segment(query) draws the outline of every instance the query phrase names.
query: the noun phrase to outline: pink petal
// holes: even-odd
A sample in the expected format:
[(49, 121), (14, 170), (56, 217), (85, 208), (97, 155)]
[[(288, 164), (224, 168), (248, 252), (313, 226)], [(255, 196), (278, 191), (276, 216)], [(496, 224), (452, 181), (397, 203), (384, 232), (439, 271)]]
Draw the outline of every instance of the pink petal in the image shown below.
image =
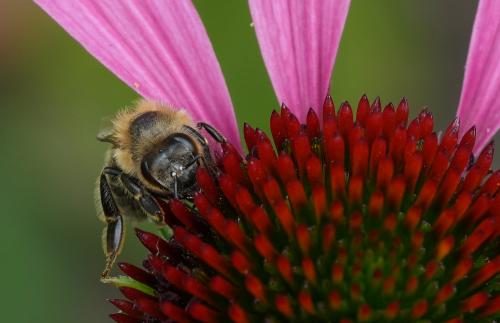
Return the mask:
[(500, 127), (500, 4), (500, 0), (480, 0), (478, 7), (471, 39), (466, 66), (461, 98), (457, 114), (461, 121), (461, 130), (462, 134), (475, 124), (477, 130), (477, 141), (475, 153), (479, 152), (495, 134)]
[(312, 106), (317, 111), (322, 105), (328, 92), (332, 69), (349, 7), (350, 0), (316, 0), (312, 1), (294, 0), (249, 0), (251, 14), (263, 57), (279, 102), (285, 103), (303, 122), (306, 117), (308, 109)]
[(231, 101), (220, 67), (203, 25), (193, 5), (190, 0), (163, 1), (159, 0), (34, 0), (39, 5), (88, 51), (121, 79), (144, 97), (157, 100), (187, 110), (195, 120), (208, 122), (218, 129), (234, 143), (239, 146), (239, 134)]

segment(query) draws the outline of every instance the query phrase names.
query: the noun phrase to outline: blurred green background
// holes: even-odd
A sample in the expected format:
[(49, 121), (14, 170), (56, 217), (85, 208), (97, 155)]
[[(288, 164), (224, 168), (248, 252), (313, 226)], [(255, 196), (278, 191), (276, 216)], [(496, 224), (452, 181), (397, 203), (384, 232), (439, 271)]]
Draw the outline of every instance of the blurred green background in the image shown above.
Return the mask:
[[(94, 182), (101, 167), (106, 146), (94, 140), (102, 118), (113, 115), (117, 110), (133, 101), (137, 96), (88, 54), (45, 14), (29, 1), (0, 1), (0, 96), (2, 104), (0, 119), (1, 156), (0, 161), (2, 228), (1, 238), (2, 322), (108, 322), (107, 314), (114, 310), (104, 299), (117, 296), (116, 290), (99, 282), (98, 277), (103, 265), (103, 257), (100, 244), (101, 223), (96, 220), (93, 199)], [(443, 128), (450, 122), (457, 106), (469, 37), (477, 1), (447, 1), (353, 0), (337, 59), (332, 86), (332, 93), (336, 102), (347, 99), (355, 103), (364, 92), (372, 99), (379, 94), (384, 102), (407, 96), (415, 114), (424, 105), (430, 106), (435, 116), (437, 126)], [(270, 111), (278, 106), (260, 56), (245, 1), (200, 1), (195, 2), (205, 23), (224, 71), (240, 124), (246, 121), (267, 130)], [(122, 258), (138, 263), (142, 253), (134, 238), (129, 235), (126, 251)]]

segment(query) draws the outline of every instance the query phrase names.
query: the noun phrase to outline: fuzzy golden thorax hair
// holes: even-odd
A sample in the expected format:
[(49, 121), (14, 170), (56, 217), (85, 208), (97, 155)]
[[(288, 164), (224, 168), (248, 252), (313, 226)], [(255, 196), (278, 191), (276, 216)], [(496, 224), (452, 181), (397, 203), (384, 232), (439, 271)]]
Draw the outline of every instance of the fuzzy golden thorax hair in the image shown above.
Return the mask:
[(171, 134), (179, 132), (184, 133), (183, 125), (194, 125), (189, 115), (183, 110), (176, 110), (171, 107), (152, 101), (140, 100), (134, 108), (127, 109), (119, 113), (113, 121), (113, 158), (121, 169), (132, 176), (141, 177), (140, 165), (143, 157), (162, 141)]

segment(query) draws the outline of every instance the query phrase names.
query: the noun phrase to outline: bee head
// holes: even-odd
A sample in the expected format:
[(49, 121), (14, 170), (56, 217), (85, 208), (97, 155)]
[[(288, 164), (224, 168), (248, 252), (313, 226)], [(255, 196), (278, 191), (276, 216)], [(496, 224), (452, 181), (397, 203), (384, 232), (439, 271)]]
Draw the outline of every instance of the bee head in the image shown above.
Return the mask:
[(195, 185), (195, 177), (198, 164), (197, 162), (198, 154), (197, 148), (191, 137), (183, 133), (173, 133), (167, 137), (152, 149), (144, 157), (141, 163), (141, 171), (144, 178), (152, 185), (163, 189), (172, 192), (176, 189), (180, 192), (188, 191), (191, 187)]

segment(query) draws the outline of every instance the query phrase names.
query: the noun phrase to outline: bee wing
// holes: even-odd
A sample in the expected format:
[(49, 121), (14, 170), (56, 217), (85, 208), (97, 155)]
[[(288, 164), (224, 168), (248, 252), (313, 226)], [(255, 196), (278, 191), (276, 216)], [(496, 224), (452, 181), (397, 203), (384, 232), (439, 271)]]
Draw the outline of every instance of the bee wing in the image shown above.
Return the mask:
[(115, 143), (115, 139), (114, 135), (115, 133), (113, 124), (111, 116), (107, 118), (102, 118), (101, 123), (100, 129), (96, 137), (98, 141), (111, 143)]

